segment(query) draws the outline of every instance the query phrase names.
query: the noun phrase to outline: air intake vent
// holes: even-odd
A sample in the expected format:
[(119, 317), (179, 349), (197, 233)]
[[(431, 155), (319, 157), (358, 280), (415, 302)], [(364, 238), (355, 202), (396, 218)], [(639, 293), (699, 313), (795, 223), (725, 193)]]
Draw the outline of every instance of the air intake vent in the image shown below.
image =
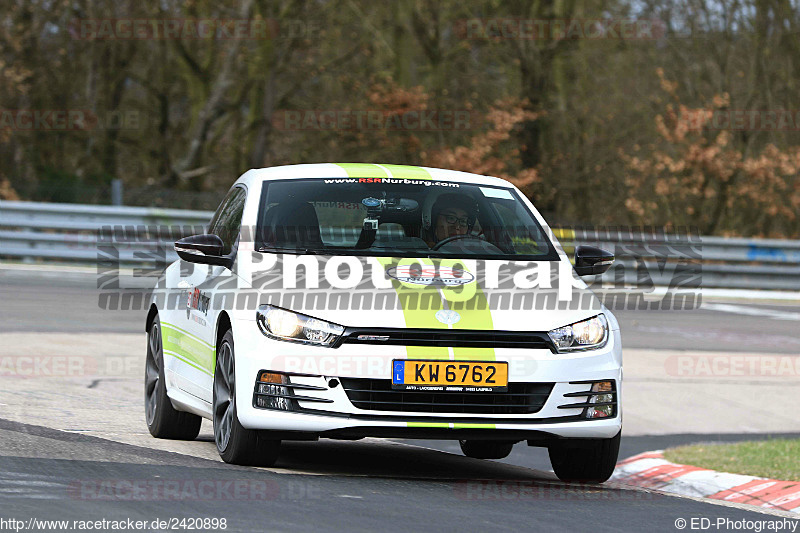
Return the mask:
[(532, 414), (538, 412), (546, 402), (553, 388), (554, 383), (509, 383), (507, 392), (500, 393), (474, 392), (469, 393), (393, 390), (391, 386), (391, 380), (356, 378), (341, 378), (341, 382), (349, 399), (356, 408), (368, 410), (404, 412), (472, 414)]

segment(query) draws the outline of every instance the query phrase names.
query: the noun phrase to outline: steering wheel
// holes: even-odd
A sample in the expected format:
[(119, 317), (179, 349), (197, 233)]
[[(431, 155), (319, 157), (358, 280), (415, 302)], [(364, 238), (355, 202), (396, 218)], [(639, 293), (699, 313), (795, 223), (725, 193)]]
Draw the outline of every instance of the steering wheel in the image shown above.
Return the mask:
[(435, 244), (431, 249), (435, 251), (455, 241), (467, 239), (478, 241), (482, 248), (486, 249), (492, 253), (502, 252), (499, 248), (475, 235), (469, 234), (459, 234), (444, 239)]

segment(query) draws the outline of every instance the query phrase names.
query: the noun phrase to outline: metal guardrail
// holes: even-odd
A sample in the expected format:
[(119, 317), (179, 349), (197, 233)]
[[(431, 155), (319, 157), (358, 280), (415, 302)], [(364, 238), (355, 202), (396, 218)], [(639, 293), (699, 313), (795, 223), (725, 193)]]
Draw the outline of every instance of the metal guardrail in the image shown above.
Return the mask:
[[(672, 235), (640, 229), (621, 228), (558, 228), (553, 231), (569, 253), (577, 244), (592, 244), (613, 252), (617, 257), (616, 265), (592, 284), (612, 288), (654, 286), (692, 289), (702, 287), (755, 289), (800, 290), (800, 241), (710, 237), (695, 235)], [(172, 247), (173, 241), (183, 236), (202, 232), (212, 216), (212, 212), (169, 209), (0, 201), (0, 257), (37, 261), (71, 261), (133, 265), (154, 264), (158, 261), (172, 262), (178, 258)]]
[[(26, 259), (69, 260), (93, 263), (105, 259), (111, 259), (112, 247), (117, 252), (119, 263), (128, 264), (152, 263), (158, 255), (171, 262), (178, 258), (169, 239), (162, 238), (168, 233), (173, 241), (181, 237), (203, 232), (213, 213), (204, 211), (150, 208), (0, 201), (0, 256)], [(107, 230), (116, 230), (137, 238), (119, 239)]]
[(693, 287), (739, 289), (764, 289), (800, 291), (800, 241), (772, 239), (732, 238), (686, 234), (678, 235), (632, 228), (604, 228), (600, 230), (583, 229), (573, 230), (573, 243), (595, 245), (615, 253), (617, 260), (611, 270), (602, 276), (602, 282), (635, 287), (646, 285), (689, 288)]

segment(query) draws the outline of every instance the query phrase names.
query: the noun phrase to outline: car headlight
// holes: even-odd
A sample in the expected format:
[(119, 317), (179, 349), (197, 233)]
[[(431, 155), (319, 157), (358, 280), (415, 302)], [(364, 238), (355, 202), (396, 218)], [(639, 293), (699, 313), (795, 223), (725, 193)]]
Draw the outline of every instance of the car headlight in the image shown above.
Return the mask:
[(266, 303), (258, 307), (256, 320), (259, 328), (264, 335), (274, 339), (323, 346), (331, 346), (338, 340), (344, 331), (344, 327), (333, 323), (283, 309)]
[(609, 334), (608, 322), (603, 313), (589, 319), (569, 325), (551, 330), (548, 334), (558, 352), (567, 352), (594, 349), (604, 346), (607, 342)]

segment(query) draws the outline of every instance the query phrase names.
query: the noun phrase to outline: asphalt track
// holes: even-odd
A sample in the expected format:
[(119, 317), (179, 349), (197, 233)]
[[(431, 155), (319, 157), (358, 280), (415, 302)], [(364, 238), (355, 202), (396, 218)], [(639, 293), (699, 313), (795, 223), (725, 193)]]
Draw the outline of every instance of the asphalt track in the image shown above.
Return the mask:
[[(508, 460), (484, 462), (463, 457), (450, 441), (327, 441), (285, 444), (278, 465), (267, 470), (226, 465), (218, 460), (207, 422), (196, 442), (180, 443), (150, 439), (142, 420), (138, 366), (133, 376), (106, 380), (61, 380), (54, 377), (0, 380), (0, 529), (8, 529), (1, 520), (35, 518), (53, 520), (143, 520), (178, 518), (225, 518), (228, 531), (454, 530), (525, 531), (676, 531), (677, 519), (783, 520), (778, 516), (760, 511), (659, 494), (611, 484), (587, 486), (561, 484), (551, 473), (545, 450), (517, 445)], [(0, 269), (0, 354), (22, 349), (36, 351), (34, 338), (52, 338), (78, 352), (82, 334), (96, 343), (115, 344), (115, 339), (144, 338), (141, 312), (107, 312), (98, 308), (95, 278), (85, 275)], [(795, 307), (737, 304), (730, 308), (681, 311), (616, 312), (622, 326), (625, 348), (758, 352), (797, 355), (800, 351)], [(755, 434), (684, 434), (623, 436), (621, 457), (687, 442), (765, 438)]]

